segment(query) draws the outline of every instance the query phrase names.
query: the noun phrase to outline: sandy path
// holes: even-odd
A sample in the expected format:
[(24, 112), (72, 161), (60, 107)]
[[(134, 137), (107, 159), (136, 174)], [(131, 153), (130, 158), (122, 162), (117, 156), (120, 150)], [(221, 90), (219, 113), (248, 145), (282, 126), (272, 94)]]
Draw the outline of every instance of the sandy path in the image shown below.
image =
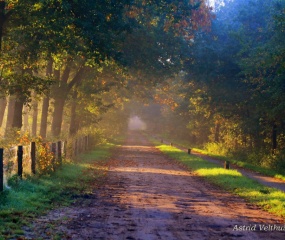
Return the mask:
[[(27, 230), (27, 238), (35, 238), (39, 235), (45, 239), (51, 239), (51, 234), (61, 234), (61, 239), (140, 239), (144, 240), (159, 239), (167, 240), (188, 239), (284, 239), (285, 231), (260, 231), (259, 225), (274, 226), (284, 226), (281, 220), (249, 204), (237, 197), (216, 188), (185, 170), (173, 161), (168, 159), (146, 141), (141, 135), (133, 133), (125, 144), (117, 153), (113, 160), (105, 185), (88, 197), (72, 207), (52, 211), (49, 215), (37, 220), (34, 224), (34, 228)], [(234, 231), (235, 226), (241, 227), (243, 226), (255, 228), (255, 231)], [(52, 229), (48, 227), (49, 223), (59, 223)]]

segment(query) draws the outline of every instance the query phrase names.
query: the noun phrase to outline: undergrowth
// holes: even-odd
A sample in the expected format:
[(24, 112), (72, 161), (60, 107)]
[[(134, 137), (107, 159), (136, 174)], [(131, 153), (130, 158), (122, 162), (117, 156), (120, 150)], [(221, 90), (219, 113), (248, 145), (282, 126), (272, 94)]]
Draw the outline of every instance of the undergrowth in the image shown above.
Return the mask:
[(214, 183), (225, 189), (234, 193), (250, 201), (251, 202), (260, 206), (264, 209), (278, 216), (285, 217), (285, 193), (276, 189), (272, 188), (266, 187), (251, 179), (244, 176), (236, 170), (228, 170), (223, 168), (216, 164), (209, 162), (198, 157), (193, 155), (189, 155), (183, 151), (171, 146), (165, 145), (158, 145), (157, 148), (172, 158), (181, 162), (192, 170), (192, 171), (200, 176), (207, 178), (209, 181)]
[(29, 224), (33, 218), (42, 214), (51, 209), (71, 204), (77, 198), (91, 193), (103, 178), (107, 171), (107, 161), (111, 154), (111, 150), (116, 146), (111, 144), (106, 144), (103, 146), (98, 146), (96, 150), (80, 155), (76, 162), (65, 163), (62, 168), (49, 175), (37, 176), (28, 176), (21, 181), (17, 176), (10, 177), (8, 184), (10, 188), (0, 194), (0, 239), (17, 239), (17, 236), (23, 234), (22, 226)]

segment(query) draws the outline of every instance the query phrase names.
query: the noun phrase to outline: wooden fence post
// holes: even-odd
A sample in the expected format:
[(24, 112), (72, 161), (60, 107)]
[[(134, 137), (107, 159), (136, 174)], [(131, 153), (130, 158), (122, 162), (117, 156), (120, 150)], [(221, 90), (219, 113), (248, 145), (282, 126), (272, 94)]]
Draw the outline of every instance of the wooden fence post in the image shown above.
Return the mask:
[(225, 169), (229, 169), (229, 161), (225, 161), (224, 163), (224, 167)]
[(51, 151), (53, 155), (52, 163), (53, 171), (57, 170), (56, 169), (56, 143), (52, 143)]
[(58, 141), (57, 146), (57, 151), (58, 155), (57, 153), (58, 157), (57, 155), (58, 158), (58, 162), (60, 167), (62, 166), (62, 142), (60, 141)]
[(23, 170), (23, 146), (18, 146), (17, 154), (18, 168), (18, 175), (21, 179), (22, 178)]
[(31, 172), (34, 174), (36, 174), (36, 144), (35, 142), (31, 142)]
[(0, 150), (0, 191), (1, 193), (4, 189), (3, 187), (4, 179), (3, 164), (4, 158), (3, 160), (3, 155), (4, 151), (1, 147)]

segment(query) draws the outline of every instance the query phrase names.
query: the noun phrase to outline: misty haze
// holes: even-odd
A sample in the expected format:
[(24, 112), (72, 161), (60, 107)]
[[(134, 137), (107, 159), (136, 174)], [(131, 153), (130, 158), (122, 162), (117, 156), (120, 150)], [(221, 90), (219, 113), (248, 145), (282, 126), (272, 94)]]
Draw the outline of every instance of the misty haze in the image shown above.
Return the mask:
[(138, 116), (134, 116), (129, 119), (128, 128), (130, 130), (146, 130), (146, 125)]

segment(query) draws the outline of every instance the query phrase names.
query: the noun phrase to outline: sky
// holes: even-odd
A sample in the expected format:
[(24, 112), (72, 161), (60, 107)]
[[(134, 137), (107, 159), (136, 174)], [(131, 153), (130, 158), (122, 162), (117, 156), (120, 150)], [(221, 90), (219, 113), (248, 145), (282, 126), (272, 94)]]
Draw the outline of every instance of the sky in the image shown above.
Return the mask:
[(208, 1), (208, 5), (212, 7), (214, 7), (215, 0), (206, 0), (207, 3)]
[(214, 4), (215, 0), (209, 0), (209, 2), (210, 6), (214, 6)]
[(221, 0), (217, 1), (218, 0), (205, 0), (209, 2), (208, 3), (211, 7), (215, 7), (214, 4), (215, 6), (215, 2), (219, 3), (222, 7), (224, 4), (225, 3)]

